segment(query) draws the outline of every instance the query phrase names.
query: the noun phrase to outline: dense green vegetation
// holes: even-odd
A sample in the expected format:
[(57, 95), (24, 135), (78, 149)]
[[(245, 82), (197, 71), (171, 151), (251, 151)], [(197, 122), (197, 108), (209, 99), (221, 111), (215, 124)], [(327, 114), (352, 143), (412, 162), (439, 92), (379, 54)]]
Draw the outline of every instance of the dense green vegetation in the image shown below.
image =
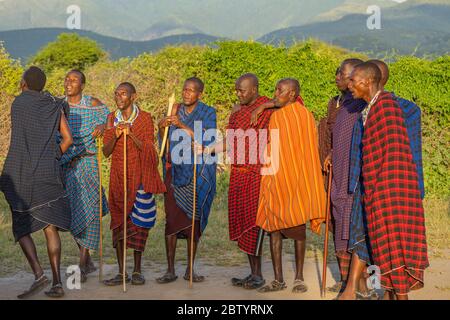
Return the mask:
[[(165, 114), (168, 96), (173, 92), (180, 94), (183, 78), (195, 75), (202, 78), (206, 85), (204, 97), (205, 102), (217, 108), (220, 127), (223, 129), (232, 104), (236, 101), (234, 90), (234, 81), (241, 73), (254, 72), (260, 77), (262, 94), (272, 96), (274, 86), (277, 80), (284, 77), (297, 77), (302, 85), (302, 95), (308, 108), (313, 112), (317, 120), (325, 116), (328, 99), (337, 93), (334, 82), (335, 69), (344, 58), (352, 56), (365, 57), (339, 48), (312, 41), (297, 44), (291, 47), (275, 47), (255, 42), (242, 42), (226, 41), (217, 43), (215, 47), (187, 46), (169, 47), (155, 54), (143, 54), (133, 59), (129, 58), (115, 61), (81, 59), (82, 49), (71, 52), (70, 58), (65, 58), (64, 64), (48, 64), (48, 60), (38, 60), (48, 73), (48, 90), (57, 95), (63, 94), (63, 80), (65, 74), (73, 65), (85, 69), (88, 81), (85, 92), (101, 99), (113, 109), (113, 90), (118, 83), (125, 80), (134, 83), (137, 88), (141, 107), (151, 112), (156, 120)], [(391, 76), (387, 89), (405, 98), (416, 102), (423, 110), (424, 165), (427, 193), (429, 197), (447, 198), (450, 194), (450, 157), (449, 153), (450, 131), (450, 92), (450, 56), (445, 56), (432, 60), (428, 60), (405, 56), (390, 64)], [(2, 114), (7, 114), (12, 95), (16, 89), (23, 68), (10, 59), (5, 51), (0, 50), (0, 88), (2, 95), (0, 101)], [(1, 156), (5, 156), (8, 141), (3, 138), (0, 142)], [(61, 53), (60, 57), (67, 57), (63, 53), (70, 50), (57, 43), (48, 46), (56, 46)], [(0, 136), (6, 137), (10, 126), (2, 122)]]

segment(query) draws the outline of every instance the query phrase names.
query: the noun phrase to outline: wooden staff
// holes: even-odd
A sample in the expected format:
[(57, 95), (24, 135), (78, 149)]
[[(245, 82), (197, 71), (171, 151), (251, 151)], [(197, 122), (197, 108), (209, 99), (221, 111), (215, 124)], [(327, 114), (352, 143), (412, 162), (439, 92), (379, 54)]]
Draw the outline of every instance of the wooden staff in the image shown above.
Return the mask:
[(330, 162), (328, 169), (328, 179), (327, 194), (326, 215), (326, 219), (325, 221), (326, 225), (325, 229), (324, 252), (323, 262), (322, 285), (322, 289), (321, 296), (323, 297), (325, 296), (326, 284), (327, 259), (328, 251), (328, 242), (329, 230), (330, 208), (331, 187), (332, 181), (332, 165)]
[[(159, 156), (161, 158), (163, 157), (167, 142), (169, 128), (168, 125), (165, 129), (161, 146), (161, 148)], [(172, 114), (172, 110), (173, 106), (175, 103), (175, 93), (174, 93), (170, 96), (169, 100), (169, 104), (167, 114), (167, 116), (170, 116)]]
[(97, 141), (98, 159), (99, 181), (99, 211), (100, 227), (100, 231), (99, 254), (99, 281), (102, 282), (103, 276), (103, 243), (102, 239), (103, 235), (102, 221), (103, 217), (103, 206), (102, 199), (103, 201), (102, 184), (102, 138), (98, 136)]
[(123, 230), (124, 234), (123, 243), (123, 292), (126, 292), (126, 266), (127, 248), (126, 243), (127, 245), (127, 135), (125, 131), (123, 131), (124, 145), (124, 151), (123, 149), (124, 155), (124, 199), (124, 217)]
[(197, 176), (196, 178), (197, 172), (197, 156), (194, 149), (194, 158), (193, 189), (193, 210), (192, 217), (191, 236), (190, 257), (190, 273), (189, 284), (189, 288), (193, 288), (193, 272), (194, 250), (194, 243), (195, 227), (196, 205), (196, 188)]

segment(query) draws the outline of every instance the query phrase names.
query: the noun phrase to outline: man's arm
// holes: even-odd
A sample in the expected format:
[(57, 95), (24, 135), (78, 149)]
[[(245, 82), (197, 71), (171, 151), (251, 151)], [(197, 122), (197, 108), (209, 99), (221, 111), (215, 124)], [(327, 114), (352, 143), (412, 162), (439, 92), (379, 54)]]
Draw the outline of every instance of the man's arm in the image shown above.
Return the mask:
[(73, 138), (68, 124), (65, 116), (63, 112), (61, 112), (61, 116), (59, 129), (62, 139), (60, 145), (61, 152), (64, 154), (72, 144), (73, 142)]

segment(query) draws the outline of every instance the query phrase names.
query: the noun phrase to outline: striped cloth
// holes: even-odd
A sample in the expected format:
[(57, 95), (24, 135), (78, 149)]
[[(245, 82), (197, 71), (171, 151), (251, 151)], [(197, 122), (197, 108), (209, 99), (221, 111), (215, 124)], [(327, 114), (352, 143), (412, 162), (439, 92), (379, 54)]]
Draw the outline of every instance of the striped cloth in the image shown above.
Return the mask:
[(341, 101), (342, 106), (338, 110), (333, 127), (332, 136), (332, 158), (333, 170), (331, 192), (332, 212), (334, 220), (334, 239), (336, 251), (347, 250), (349, 235), (349, 230), (351, 210), (353, 201), (353, 195), (348, 193), (348, 183), (350, 163), (349, 157), (352, 139), (352, 133), (353, 127), (360, 113), (367, 104), (363, 99), (353, 99), (351, 92), (347, 92), (342, 98)]
[(53, 225), (62, 230), (69, 230), (71, 217), (69, 202), (64, 189), (61, 172), (58, 160), (61, 156), (61, 150), (57, 142), (57, 137), (62, 112), (67, 108), (67, 103), (60, 99), (54, 97), (49, 94), (29, 90), (21, 93), (13, 102), (11, 109), (11, 137), (9, 150), (4, 165), (0, 181), (0, 185), (12, 212), (13, 230), (14, 237), (16, 241), (24, 236), (42, 229), (49, 225)]
[(368, 236), (367, 224), (367, 220), (363, 205), (362, 196), (361, 170), (362, 164), (362, 139), (364, 127), (362, 116), (361, 114), (353, 127), (350, 157), (349, 183), (348, 190), (349, 194), (353, 194), (354, 196), (350, 221), (349, 236), (348, 251), (351, 253), (356, 253), (359, 258), (368, 264), (373, 261), (371, 256), (370, 243)]
[[(78, 244), (87, 249), (92, 250), (97, 250), (99, 245), (100, 237), (100, 216), (99, 173), (98, 162), (96, 156), (98, 151), (95, 139), (92, 134), (97, 126), (106, 123), (107, 117), (109, 110), (105, 105), (94, 106), (92, 96), (83, 95), (81, 101), (77, 104), (70, 104), (70, 115), (68, 119), (68, 123), (72, 132), (73, 140), (73, 144), (63, 156), (61, 160), (63, 167), (65, 184), (65, 188), (69, 196), (72, 213), (71, 232)], [(102, 203), (103, 215), (108, 214), (108, 206), (105, 194), (102, 187)]]
[[(249, 136), (249, 138), (245, 138), (244, 149), (244, 154), (239, 154), (239, 138), (236, 131), (234, 131), (235, 136), (227, 135), (228, 154), (234, 158), (232, 162), (228, 195), (228, 207), (229, 229), (230, 240), (238, 242), (238, 247), (244, 252), (251, 255), (256, 255), (257, 241), (260, 228), (256, 226), (256, 218), (260, 189), (261, 173), (261, 165), (259, 157), (260, 151), (264, 151), (264, 145), (259, 145), (260, 137), (259, 129), (267, 129), (269, 124), (270, 117), (274, 109), (265, 110), (260, 116), (257, 125), (253, 127), (250, 125), (251, 115), (254, 110), (261, 105), (270, 99), (264, 96), (259, 96), (252, 105), (246, 106), (241, 106), (240, 110), (231, 115), (229, 121), (227, 130), (243, 130), (244, 135), (246, 130), (255, 130), (255, 134)], [(238, 158), (244, 156), (244, 163), (238, 165)], [(256, 163), (250, 163), (250, 159), (256, 159)], [(231, 145), (232, 141), (234, 146), (234, 150), (231, 150)]]
[[(176, 137), (178, 132), (176, 127), (170, 125), (169, 130), (169, 151), (171, 154), (172, 167), (172, 183), (177, 206), (181, 208), (186, 214), (190, 220), (193, 214), (193, 156), (190, 136), (185, 139)], [(196, 219), (200, 219), (201, 232), (203, 232), (208, 224), (208, 220), (212, 204), (216, 191), (216, 161), (210, 163), (205, 160), (197, 163), (197, 176), (196, 193), (197, 197), (196, 206)], [(195, 131), (194, 125), (201, 123), (202, 127), (202, 132), (197, 133), (195, 140), (204, 145), (213, 145), (215, 142), (214, 137), (208, 137), (204, 135), (207, 130), (217, 128), (216, 119), (216, 110), (200, 101), (190, 114), (188, 114), (184, 105), (178, 106), (178, 114), (180, 121), (190, 128)], [(186, 157), (191, 159), (190, 163), (179, 163), (175, 157)], [(163, 170), (164, 178), (166, 175), (166, 154), (163, 158)], [(186, 155), (181, 154), (180, 148), (189, 150), (190, 154)]]
[(136, 200), (133, 207), (131, 215), (131, 219), (133, 223), (137, 226), (144, 228), (150, 229), (154, 227), (156, 220), (156, 204), (154, 195), (150, 193), (146, 193), (143, 189), (143, 186), (141, 185), (138, 190), (136, 196)]
[[(279, 135), (279, 141), (270, 141), (267, 147), (269, 158), (264, 167), (271, 170), (272, 175), (263, 175), (261, 179), (261, 189), (256, 224), (268, 232), (295, 227), (310, 221), (312, 231), (319, 233), (321, 223), (325, 220), (326, 210), (326, 199), (318, 150), (318, 140), (315, 122), (312, 114), (300, 102), (295, 102), (274, 112), (270, 118), (269, 131), (277, 130)], [(278, 155), (274, 154), (275, 150), (278, 146)]]
[(394, 96), (402, 110), (409, 139), (414, 163), (416, 164), (417, 169), (419, 186), (421, 194), (421, 198), (423, 199), (425, 195), (424, 182), (423, 170), (422, 157), (422, 140), (421, 117), (421, 111), (419, 107), (414, 103), (408, 100), (395, 96)]
[(418, 181), (417, 169), (414, 163), (405, 123), (401, 109), (391, 93), (382, 92), (369, 112), (365, 126), (363, 140), (362, 175), (364, 190), (364, 204), (367, 215), (368, 231), (375, 264), (381, 268), (381, 285), (386, 289), (391, 290), (400, 295), (406, 294), (411, 290), (423, 287), (424, 270), (428, 267), (428, 263), (424, 213)]

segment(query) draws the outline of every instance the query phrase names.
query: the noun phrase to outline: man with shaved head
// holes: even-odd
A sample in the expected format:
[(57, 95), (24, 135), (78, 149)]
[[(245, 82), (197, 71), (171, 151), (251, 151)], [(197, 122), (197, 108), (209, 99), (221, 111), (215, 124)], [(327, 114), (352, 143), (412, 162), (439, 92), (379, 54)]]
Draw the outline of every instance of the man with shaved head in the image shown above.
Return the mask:
[(271, 292), (285, 289), (287, 285), (283, 278), (282, 265), (282, 238), (289, 238), (295, 240), (295, 251), (296, 271), (292, 291), (298, 293), (307, 291), (307, 286), (304, 281), (303, 270), (306, 245), (306, 223), (310, 221), (312, 231), (319, 233), (321, 224), (325, 219), (325, 193), (318, 150), (318, 140), (314, 117), (298, 99), (300, 92), (300, 85), (296, 79), (287, 78), (279, 81), (276, 86), (274, 102), (276, 109), (271, 116), (269, 125), (270, 135), (270, 141), (266, 148), (267, 159), (264, 166), (265, 172), (261, 179), (260, 193), (256, 224), (270, 234), (271, 254), (275, 277), (274, 281), (258, 290), (262, 292)]
[(229, 119), (225, 141), (218, 143), (212, 148), (208, 148), (207, 152), (212, 153), (227, 150), (231, 160), (231, 170), (228, 196), (229, 228), (230, 239), (237, 242), (239, 249), (247, 254), (250, 266), (251, 272), (248, 276), (241, 278), (231, 278), (232, 285), (248, 289), (257, 289), (265, 284), (261, 271), (261, 255), (263, 232), (256, 224), (256, 217), (259, 197), (262, 165), (259, 156), (265, 145), (260, 142), (260, 130), (268, 128), (270, 116), (275, 109), (265, 110), (255, 125), (251, 125), (251, 116), (253, 111), (271, 100), (267, 97), (259, 95), (259, 82), (257, 76), (251, 73), (247, 73), (236, 79), (235, 88), (239, 104), (235, 105)]
[[(363, 205), (361, 201), (361, 176), (362, 155), (361, 144), (364, 128), (361, 117), (355, 125), (353, 129), (352, 142), (350, 161), (351, 165), (349, 179), (349, 193), (354, 194), (355, 199), (352, 208), (350, 231), (349, 250), (352, 254), (352, 259), (350, 273), (348, 283), (344, 291), (338, 299), (373, 298), (374, 295), (364, 294), (358, 284), (363, 283), (363, 275), (366, 269), (366, 265), (370, 263), (370, 243), (368, 237), (367, 225)], [(418, 172), (419, 185), (422, 199), (424, 195), (423, 181), (422, 162), (421, 123), (421, 112), (419, 107), (412, 102), (395, 96), (398, 101), (404, 117), (414, 162)], [(367, 61), (376, 64), (381, 71), (380, 89), (384, 91), (384, 87), (388, 80), (389, 76), (389, 68), (385, 62), (378, 60), (371, 60)], [(374, 292), (375, 291), (372, 290), (367, 293)]]
[[(111, 162), (109, 196), (109, 206), (111, 217), (111, 225), (113, 246), (116, 250), (119, 272), (115, 277), (105, 280), (104, 284), (108, 286), (114, 286), (122, 284), (124, 272), (127, 283), (131, 281), (131, 285), (144, 285), (145, 279), (141, 270), (141, 262), (149, 231), (155, 225), (156, 211), (155, 194), (164, 193), (166, 189), (158, 171), (158, 158), (154, 144), (154, 127), (151, 114), (140, 109), (135, 102), (137, 95), (134, 85), (128, 82), (122, 82), (115, 90), (115, 100), (117, 107), (116, 111), (109, 114), (107, 118), (107, 124), (104, 136), (104, 143), (103, 152), (106, 157), (112, 156)], [(123, 253), (128, 249), (134, 249), (134, 268), (131, 280), (123, 264)], [(127, 191), (126, 205), (124, 202), (124, 163), (127, 171), (126, 179)], [(126, 221), (124, 221), (124, 208), (127, 214)], [(126, 159), (124, 159), (124, 146), (126, 150)], [(127, 237), (124, 242), (125, 229)], [(125, 145), (125, 134), (128, 138)]]
[(367, 231), (374, 265), (380, 268), (381, 280), (381, 286), (386, 290), (384, 299), (407, 299), (410, 290), (422, 288), (424, 283), (424, 270), (428, 267), (427, 246), (425, 232), (425, 223), (423, 207), (416, 166), (414, 162), (403, 113), (396, 99), (391, 93), (384, 91), (381, 81), (383, 75), (375, 63), (367, 62), (355, 67), (350, 78), (350, 89), (354, 97), (363, 99), (369, 104), (362, 113), (362, 166), (361, 170), (362, 184), (362, 197), (367, 223)]

